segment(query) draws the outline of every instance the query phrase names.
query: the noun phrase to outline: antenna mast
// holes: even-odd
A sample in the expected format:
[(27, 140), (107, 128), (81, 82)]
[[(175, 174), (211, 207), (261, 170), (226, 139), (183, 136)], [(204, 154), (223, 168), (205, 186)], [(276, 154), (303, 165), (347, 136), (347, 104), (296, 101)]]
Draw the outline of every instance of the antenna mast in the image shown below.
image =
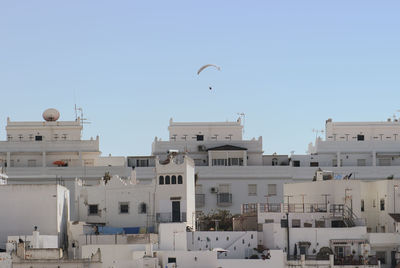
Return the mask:
[[(82, 133), (83, 131), (84, 124), (89, 124), (92, 122), (86, 121), (89, 119), (85, 118), (84, 119), (83, 109), (81, 107), (77, 107), (76, 103), (74, 107), (75, 111), (75, 119), (77, 122), (79, 118), (80, 124), (82, 125)], [(78, 116), (79, 113), (79, 117)]]
[(242, 113), (237, 113), (237, 114), (243, 123), (243, 135), (244, 137), (245, 129), (245, 113), (241, 112)]

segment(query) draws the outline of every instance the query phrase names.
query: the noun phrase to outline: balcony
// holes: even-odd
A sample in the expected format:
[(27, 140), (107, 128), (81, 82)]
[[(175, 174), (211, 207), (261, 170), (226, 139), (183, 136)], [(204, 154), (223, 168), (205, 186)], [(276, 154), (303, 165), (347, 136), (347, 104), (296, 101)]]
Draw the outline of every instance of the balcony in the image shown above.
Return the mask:
[(241, 213), (244, 214), (248, 214), (246, 215), (253, 214), (257, 214), (257, 203), (250, 203), (248, 204), (242, 204)]
[(218, 193), (217, 196), (217, 205), (220, 206), (231, 206), (232, 204), (232, 194), (230, 193)]
[(156, 215), (156, 219), (157, 223), (163, 223), (180, 222), (186, 222), (186, 212), (181, 212), (180, 215), (179, 213), (175, 219), (174, 220), (172, 213), (168, 212), (164, 213), (157, 213)]
[(260, 204), (259, 208), (260, 212), (273, 212), (280, 213), (281, 211), (281, 204), (279, 203), (269, 203), (267, 204)]
[(196, 208), (199, 208), (204, 207), (205, 203), (205, 194), (195, 194), (195, 202)]

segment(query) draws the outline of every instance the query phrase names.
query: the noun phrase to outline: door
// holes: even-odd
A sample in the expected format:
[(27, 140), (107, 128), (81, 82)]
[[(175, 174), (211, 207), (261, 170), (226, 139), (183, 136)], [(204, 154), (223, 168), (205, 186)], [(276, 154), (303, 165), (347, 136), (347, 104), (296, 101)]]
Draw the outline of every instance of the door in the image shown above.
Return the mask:
[(179, 222), (181, 221), (180, 212), (180, 201), (172, 201), (172, 222)]

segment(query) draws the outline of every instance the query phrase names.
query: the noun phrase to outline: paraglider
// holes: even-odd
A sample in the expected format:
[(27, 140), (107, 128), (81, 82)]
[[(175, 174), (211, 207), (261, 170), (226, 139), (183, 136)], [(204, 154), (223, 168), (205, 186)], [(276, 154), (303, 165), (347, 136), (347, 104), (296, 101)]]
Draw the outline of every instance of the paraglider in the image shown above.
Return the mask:
[[(217, 69), (219, 71), (222, 69), (218, 66), (213, 64), (207, 64), (203, 66), (197, 71), (197, 73), (199, 76), (201, 72), (205, 69), (209, 67), (213, 67)], [(212, 90), (213, 89), (212, 86), (209, 86), (209, 90)]]
[(209, 67), (214, 67), (218, 70), (220, 71), (222, 69), (218, 66), (213, 64), (207, 64), (203, 66), (198, 70), (197, 74), (199, 75), (204, 69), (205, 69)]

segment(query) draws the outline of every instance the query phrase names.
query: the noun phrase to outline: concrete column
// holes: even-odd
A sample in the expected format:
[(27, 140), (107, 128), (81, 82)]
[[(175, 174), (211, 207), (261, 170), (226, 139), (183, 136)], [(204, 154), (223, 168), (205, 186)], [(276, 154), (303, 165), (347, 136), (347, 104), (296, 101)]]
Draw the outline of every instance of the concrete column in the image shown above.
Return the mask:
[(208, 166), (212, 166), (211, 151), (208, 151)]
[(337, 152), (337, 167), (341, 167), (341, 153), (339, 152)]
[(9, 152), (7, 152), (6, 161), (7, 163), (7, 167), (10, 167), (11, 159), (11, 153)]
[(46, 158), (47, 160), (46, 156), (46, 152), (44, 152), (46, 151), (42, 152), (42, 167), (46, 167)]
[(247, 151), (242, 151), (244, 152), (243, 155), (243, 166), (247, 166)]
[(372, 154), (372, 166), (376, 166), (376, 151), (373, 151)]

